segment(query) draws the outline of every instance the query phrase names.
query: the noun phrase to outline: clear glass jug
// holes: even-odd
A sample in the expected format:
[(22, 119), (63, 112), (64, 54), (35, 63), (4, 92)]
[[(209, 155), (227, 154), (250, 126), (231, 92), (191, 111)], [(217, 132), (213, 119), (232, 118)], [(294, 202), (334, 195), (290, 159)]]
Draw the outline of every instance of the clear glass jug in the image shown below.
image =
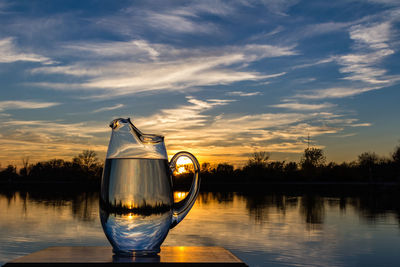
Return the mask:
[[(130, 119), (119, 118), (112, 121), (110, 125), (112, 132), (105, 163), (101, 185), (100, 204), (100, 217), (103, 229), (107, 238), (112, 245), (115, 254), (122, 255), (136, 256), (157, 254), (160, 250), (160, 246), (168, 234), (169, 229), (177, 225), (186, 215), (193, 205), (198, 195), (200, 183), (199, 172), (200, 168), (197, 159), (191, 154), (187, 152), (180, 152), (174, 155), (169, 164), (163, 136), (150, 134), (143, 134), (131, 123)], [(189, 194), (181, 201), (174, 204), (172, 182), (172, 172), (175, 168), (178, 158), (185, 156), (193, 162), (194, 178)]]

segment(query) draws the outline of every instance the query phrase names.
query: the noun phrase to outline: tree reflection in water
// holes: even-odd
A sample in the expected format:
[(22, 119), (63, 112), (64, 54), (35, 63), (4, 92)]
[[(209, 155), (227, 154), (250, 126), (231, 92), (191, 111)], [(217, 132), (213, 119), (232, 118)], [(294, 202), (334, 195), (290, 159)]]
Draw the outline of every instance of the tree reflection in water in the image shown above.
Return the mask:
[(273, 211), (285, 216), (287, 210), (292, 210), (297, 209), (300, 216), (307, 225), (309, 230), (320, 228), (324, 222), (327, 207), (338, 207), (341, 212), (345, 213), (348, 208), (354, 209), (365, 222), (373, 224), (388, 215), (394, 214), (397, 218), (399, 227), (400, 227), (400, 192), (396, 189), (387, 191), (369, 191), (351, 192), (351, 194), (335, 193), (318, 193), (308, 192), (300, 194), (284, 193), (286, 192), (277, 193), (255, 194), (241, 194), (246, 202), (246, 206), (250, 215), (257, 223), (268, 222), (268, 215)]
[(225, 203), (229, 203), (233, 201), (235, 193), (231, 192), (201, 192), (198, 197), (197, 201), (203, 204), (217, 203), (221, 204)]
[(296, 197), (292, 197), (281, 194), (269, 194), (265, 195), (245, 195), (243, 196), (246, 202), (246, 208), (249, 210), (250, 216), (254, 218), (257, 223), (269, 222), (269, 214), (272, 212), (271, 209), (285, 215), (287, 209), (290, 209), (297, 205), (298, 200)]
[[(327, 208), (336, 207), (344, 214), (348, 208), (354, 209), (359, 215), (362, 220), (367, 223), (372, 224), (389, 215), (395, 215), (400, 228), (400, 195), (398, 189), (384, 191), (376, 191), (366, 190), (358, 192), (355, 191), (347, 194), (341, 193), (322, 193), (304, 192), (296, 194), (292, 192), (283, 192), (285, 191), (259, 193), (251, 192), (244, 193), (222, 192), (201, 192), (198, 198), (198, 204), (203, 205), (210, 205), (214, 204), (223, 205), (232, 205), (235, 200), (244, 203), (250, 217), (257, 223), (268, 223), (271, 212), (283, 216), (289, 211), (298, 210), (299, 218), (306, 223), (310, 230), (317, 229), (323, 225)], [(8, 207), (18, 197), (22, 202), (22, 212), (26, 212), (29, 207), (28, 202), (46, 206), (50, 208), (65, 207), (70, 207), (72, 214), (74, 218), (83, 221), (91, 221), (98, 220), (99, 199), (98, 192), (76, 192), (70, 191), (66, 192), (48, 191), (1, 191), (0, 196), (7, 199)]]
[(313, 229), (318, 228), (322, 225), (324, 221), (325, 213), (324, 199), (317, 195), (311, 194), (306, 194), (301, 197), (300, 206), (300, 213), (301, 215), (304, 219), (307, 224), (308, 228), (312, 228)]
[(58, 191), (39, 191), (12, 191), (0, 192), (0, 196), (5, 196), (9, 205), (18, 198), (22, 201), (23, 212), (26, 214), (28, 205), (26, 204), (29, 202), (45, 206), (57, 210), (58, 207), (70, 207), (72, 212), (73, 217), (82, 221), (91, 221), (98, 220), (98, 208), (99, 210), (98, 201), (99, 201), (98, 192), (78, 192), (66, 191), (62, 192)]
[(246, 207), (249, 210), (250, 216), (254, 218), (257, 223), (268, 222), (268, 215), (273, 211), (274, 213), (278, 212), (284, 216), (288, 210), (299, 209), (299, 214), (307, 224), (309, 226), (314, 229), (319, 225), (323, 224), (325, 212), (324, 203), (324, 198), (314, 194), (309, 193), (301, 196), (293, 196), (289, 195), (272, 193), (273, 194), (261, 195), (245, 195)]

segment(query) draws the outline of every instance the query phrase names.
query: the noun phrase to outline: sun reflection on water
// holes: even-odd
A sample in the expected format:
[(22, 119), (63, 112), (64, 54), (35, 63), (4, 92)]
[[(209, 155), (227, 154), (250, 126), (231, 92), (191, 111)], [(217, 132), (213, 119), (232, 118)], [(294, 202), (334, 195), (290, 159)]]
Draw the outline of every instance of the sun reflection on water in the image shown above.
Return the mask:
[(182, 200), (187, 196), (188, 192), (184, 192), (176, 191), (173, 196), (174, 196), (174, 202), (178, 202)]

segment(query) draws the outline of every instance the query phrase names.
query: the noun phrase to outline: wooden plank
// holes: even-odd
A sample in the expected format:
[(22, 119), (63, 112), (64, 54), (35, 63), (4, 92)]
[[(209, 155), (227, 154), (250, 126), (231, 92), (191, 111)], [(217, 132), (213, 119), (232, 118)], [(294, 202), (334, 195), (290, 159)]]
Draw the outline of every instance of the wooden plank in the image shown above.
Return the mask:
[(157, 266), (161, 265), (176, 266), (248, 266), (230, 252), (222, 247), (173, 247), (165, 246), (161, 247), (161, 251), (157, 256), (147, 257), (118, 257), (112, 254), (112, 247), (80, 247), (51, 247), (22, 257), (5, 264), (4, 267), (14, 267), (23, 266), (27, 267), (44, 266), (108, 266)]

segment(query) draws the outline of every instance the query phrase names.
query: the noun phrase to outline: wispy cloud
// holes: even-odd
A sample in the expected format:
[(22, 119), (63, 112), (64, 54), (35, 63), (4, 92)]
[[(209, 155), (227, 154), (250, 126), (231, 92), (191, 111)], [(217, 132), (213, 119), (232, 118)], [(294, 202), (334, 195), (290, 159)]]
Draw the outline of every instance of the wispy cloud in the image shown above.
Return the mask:
[(352, 127), (369, 127), (373, 125), (370, 123), (359, 123), (350, 125)]
[(370, 2), (376, 3), (387, 4), (400, 5), (400, 3), (396, 0), (367, 0)]
[[(229, 99), (201, 99), (188, 95), (186, 104), (179, 105), (173, 108), (162, 109), (151, 115), (143, 117), (138, 116), (132, 122), (144, 132), (162, 134), (166, 136), (166, 142), (169, 154), (173, 154), (184, 148), (194, 152), (201, 160), (220, 161), (221, 155), (227, 156), (232, 163), (237, 164), (243, 163), (249, 151), (264, 150), (271, 152), (300, 153), (306, 145), (305, 138), (310, 133), (313, 137), (328, 134), (339, 133), (343, 131), (344, 127), (352, 126), (356, 127), (368, 125), (364, 123), (358, 123), (356, 119), (339, 119), (340, 115), (324, 112), (300, 113), (270, 113), (248, 114), (220, 114), (216, 116), (210, 115), (214, 108), (231, 104), (235, 100)], [(94, 149), (102, 155), (104, 154), (106, 147), (104, 143), (105, 138), (104, 134), (110, 131), (106, 125), (97, 125), (92, 122), (71, 123), (41, 120), (13, 120), (5, 118), (0, 124), (3, 130), (0, 140), (0, 148), (9, 149), (11, 143), (18, 147), (7, 155), (15, 154), (24, 155), (22, 148), (32, 150), (32, 160), (42, 160), (54, 157), (67, 159), (83, 149)], [(121, 106), (104, 107), (104, 110), (110, 110)], [(226, 153), (228, 148), (230, 152), (228, 156)]]
[(93, 111), (91, 112), (93, 113), (97, 113), (107, 111), (118, 109), (124, 107), (124, 104), (118, 104), (113, 106), (100, 108)]
[(183, 33), (209, 33), (215, 31), (215, 25), (213, 28), (212, 23), (201, 23), (193, 21), (193, 19), (187, 17), (187, 14), (183, 13), (184, 14), (169, 13), (147, 12), (145, 19), (148, 25), (159, 30), (159, 29), (163, 29), (169, 31), (173, 31)]
[(52, 107), (58, 105), (60, 105), (60, 103), (54, 102), (46, 102), (28, 101), (11, 100), (7, 101), (0, 101), (0, 111), (14, 109), (38, 109)]
[[(106, 124), (101, 126), (95, 126), (90, 122), (68, 123), (50, 121), (40, 120), (11, 120), (7, 121), (0, 122), (1, 125), (10, 127), (19, 126), (28, 127), (26, 128), (33, 127), (29, 129), (30, 132), (43, 133), (48, 133), (54, 135), (54, 138), (59, 139), (62, 135), (67, 136), (85, 137), (89, 138), (94, 136), (92, 134), (101, 133), (108, 131)], [(24, 128), (18, 128), (21, 130)]]
[[(186, 104), (179, 105), (174, 108), (162, 109), (151, 115), (144, 117), (137, 116), (132, 122), (144, 132), (165, 134), (168, 151), (171, 155), (184, 148), (196, 153), (202, 161), (207, 160), (216, 161), (220, 160), (221, 155), (225, 155), (228, 148), (230, 152), (229, 159), (235, 164), (241, 164), (249, 151), (262, 150), (273, 152), (298, 153), (302, 151), (306, 144), (304, 140), (308, 133), (315, 136), (342, 132), (345, 126), (365, 126), (354, 120), (339, 120), (335, 114), (325, 112), (299, 113), (271, 113), (249, 114), (220, 114), (216, 116), (210, 115), (214, 108), (227, 105), (236, 100), (229, 99), (201, 99), (188, 95)], [(101, 154), (105, 152), (104, 133), (109, 131), (105, 124), (100, 126), (89, 122), (70, 123), (39, 120), (8, 120), (0, 122), (0, 124), (4, 130), (3, 135), (0, 139), (0, 148), (9, 147), (10, 142), (20, 146), (28, 147), (43, 152), (31, 154), (33, 160), (42, 160), (49, 157), (68, 158), (85, 148), (94, 149)], [(121, 108), (123, 104), (102, 108), (103, 111)], [(14, 149), (12, 153), (23, 153), (18, 149)], [(46, 148), (38, 148), (46, 142)], [(317, 109), (307, 107), (310, 112)]]
[[(169, 90), (183, 90), (196, 87), (216, 85), (226, 85), (241, 81), (254, 81), (271, 79), (284, 75), (284, 72), (269, 74), (245, 70), (243, 66), (265, 58), (296, 55), (293, 47), (280, 47), (269, 45), (259, 45), (231, 46), (206, 50), (198, 49), (177, 49), (169, 46), (157, 44), (150, 44), (144, 41), (130, 41), (124, 44), (120, 42), (100, 44), (67, 45), (67, 49), (77, 50), (84, 50), (91, 54), (98, 54), (102, 57), (103, 46), (106, 55), (114, 58), (106, 59), (95, 68), (90, 68), (91, 60), (87, 59), (73, 65), (41, 67), (33, 70), (34, 73), (61, 74), (87, 77), (87, 79), (71, 87), (71, 83), (65, 84), (64, 88), (69, 90), (73, 87), (90, 91), (96, 90), (97, 97), (108, 97), (152, 91)], [(60, 83), (37, 82), (33, 85), (62, 89), (64, 84)], [(135, 56), (140, 51), (146, 51), (145, 56), (142, 60), (132, 62), (124, 60)], [(129, 51), (133, 53), (126, 53), (121, 60), (121, 51)]]
[(387, 70), (380, 66), (381, 61), (388, 56), (393, 54), (395, 52), (389, 47), (389, 42), (391, 39), (391, 23), (389, 21), (366, 26), (361, 24), (351, 27), (349, 33), (351, 39), (355, 41), (354, 49), (359, 52), (336, 57), (336, 61), (344, 67), (339, 68), (340, 72), (350, 74), (345, 79), (365, 82), (369, 84), (387, 84), (393, 81), (390, 77), (386, 75)]
[(2, 129), (2, 133), (0, 137), (0, 149), (4, 152), (0, 156), (0, 161), (6, 161), (10, 159), (18, 160), (25, 155), (29, 155), (32, 161), (36, 161), (47, 160), (53, 158), (61, 158), (70, 160), (70, 158), (85, 149), (92, 149), (100, 153), (100, 156), (103, 156), (107, 147), (104, 142), (104, 133), (109, 132), (109, 128), (106, 123), (100, 125), (89, 122), (70, 123), (44, 120), (26, 120), (6, 119), (0, 122), (0, 125)]
[[(90, 76), (101, 75), (102, 70), (98, 67), (92, 67), (79, 64), (72, 64), (74, 65), (60, 66), (53, 66), (39, 67), (31, 69), (30, 72), (34, 74), (40, 73), (51, 74), (61, 74), (75, 76)], [(64, 85), (60, 87), (65, 87), (65, 85), (66, 84), (58, 83), (60, 85)], [(56, 83), (51, 83), (53, 84), (55, 88), (57, 88)], [(45, 82), (42, 84), (46, 84)], [(40, 84), (42, 83), (37, 83)]]
[(2, 129), (2, 135), (0, 138), (0, 149), (7, 152), (0, 155), (0, 161), (6, 161), (8, 157), (19, 160), (24, 155), (29, 155), (32, 161), (47, 160), (51, 158), (58, 158), (69, 159), (84, 149), (94, 149), (103, 156), (106, 149), (103, 138), (103, 134), (110, 131), (106, 123), (99, 125), (92, 122), (87, 122), (71, 123), (43, 120), (23, 120), (9, 119), (0, 122)]
[(254, 92), (250, 92), (236, 91), (231, 91), (233, 92), (228, 92), (227, 95), (235, 96), (239, 96), (243, 97), (252, 96), (261, 95), (262, 93), (258, 91)]
[(317, 110), (330, 108), (335, 106), (335, 105), (331, 103), (311, 104), (307, 104), (296, 102), (290, 102), (286, 103), (278, 104), (269, 106), (279, 108), (284, 108), (294, 110), (307, 110), (305, 111), (313, 110)]
[(280, 25), (271, 31), (264, 32), (253, 35), (248, 38), (249, 41), (264, 40), (262, 39), (270, 38), (270, 37), (275, 35), (281, 32), (285, 29), (283, 26)]
[[(163, 109), (158, 113), (144, 117), (136, 117), (133, 123), (145, 132), (162, 133), (166, 138), (166, 143), (168, 147), (168, 151), (171, 155), (184, 148), (193, 151), (202, 160), (220, 160), (221, 155), (228, 157), (236, 164), (245, 161), (248, 151), (263, 150), (273, 152), (300, 153), (306, 146), (306, 138), (309, 133), (314, 137), (329, 134), (341, 133), (348, 126), (357, 124), (357, 119), (339, 119), (340, 115), (327, 112), (317, 112), (313, 109), (308, 109), (314, 112), (304, 113), (293, 112), (287, 113), (232, 114), (220, 114), (216, 116), (208, 115), (217, 106), (230, 104), (230, 100), (221, 99), (218, 101), (204, 100), (188, 97), (188, 105), (182, 105), (175, 108)], [(227, 148), (230, 152), (227, 156)]]
[(323, 34), (327, 34), (338, 31), (341, 31), (352, 25), (352, 22), (335, 22), (331, 21), (333, 22), (327, 22), (315, 24), (308, 25), (301, 31), (302, 33), (302, 37), (306, 37)]
[(333, 137), (340, 138), (345, 138), (355, 136), (358, 134), (356, 133), (349, 133), (347, 134), (341, 134), (333, 136)]
[[(107, 9), (95, 4), (90, 10), (82, 6), (55, 5), (51, 7), (39, 2), (13, 3), (5, 7), (0, 0), (0, 12), (7, 11), (0, 24), (0, 62), (4, 88), (3, 97), (0, 102), (0, 151), (18, 158), (28, 147), (39, 158), (69, 156), (93, 145), (99, 152), (104, 153), (108, 139), (106, 135), (109, 116), (121, 111), (127, 111), (128, 103), (137, 103), (134, 122), (143, 131), (165, 134), (169, 154), (182, 149), (197, 151), (202, 159), (220, 162), (229, 157), (242, 162), (248, 153), (255, 150), (275, 152), (300, 153), (306, 146), (306, 136), (337, 136), (374, 126), (374, 122), (360, 121), (356, 118), (358, 103), (354, 102), (341, 106), (341, 99), (395, 85), (400, 79), (396, 71), (400, 9), (393, 7), (397, 1), (385, 0), (369, 0), (382, 5), (358, 3), (359, 11), (342, 16), (338, 13), (348, 6), (347, 0), (331, 3), (300, 3), (296, 0), (236, 0), (228, 2), (220, 0), (186, 1), (183, 5), (173, 1), (159, 1), (155, 4), (147, 1), (124, 2)], [(21, 120), (22, 113), (12, 109), (49, 109), (61, 103), (55, 98), (74, 98), (74, 105), (51, 109), (55, 113), (31, 112)], [(21, 96), (34, 95), (41, 100), (14, 98), (19, 92)], [(94, 116), (99, 120), (105, 116), (107, 121), (97, 126), (90, 118)], [(167, 98), (168, 103), (157, 103)], [(326, 137), (319, 139), (322, 146)], [(351, 104), (351, 113), (345, 110)], [(79, 115), (71, 112), (75, 107)], [(115, 97), (120, 101), (110, 102)]]
[(73, 43), (64, 45), (64, 48), (70, 50), (75, 51), (82, 51), (89, 54), (85, 54), (85, 56), (93, 55), (97, 58), (124, 58), (128, 57), (131, 58), (135, 58), (135, 61), (147, 61), (152, 59), (156, 59), (161, 53), (165, 53), (167, 50), (172, 49), (176, 52), (174, 48), (165, 45), (157, 44), (152, 44), (145, 40), (138, 39), (138, 40), (121, 41), (98, 43), (85, 43), (81, 42), (77, 43)]
[(130, 7), (123, 10), (123, 14), (135, 19), (140, 19), (143, 25), (147, 28), (165, 33), (190, 34), (206, 34), (218, 32), (218, 25), (208, 20), (204, 20), (202, 16), (207, 15), (219, 16), (224, 17), (235, 13), (240, 3), (232, 1), (232, 2), (228, 4), (222, 1), (216, 0), (211, 1), (187, 1), (184, 5), (168, 4), (162, 5), (162, 8), (148, 8), (144, 7), (139, 9), (135, 6)]
[(310, 63), (303, 64), (297, 65), (292, 67), (292, 69), (296, 69), (303, 68), (311, 67), (332, 62), (334, 62), (335, 58), (336, 57), (330, 56), (328, 58), (320, 59)]
[(294, 95), (294, 98), (313, 99), (317, 99), (338, 98), (342, 98), (354, 96), (362, 93), (374, 90), (378, 90), (382, 88), (383, 87), (366, 87), (362, 88), (342, 87), (334, 87), (332, 88), (322, 89), (318, 89), (306, 91), (303, 93), (298, 94)]
[(202, 14), (210, 14), (222, 16), (226, 16), (230, 15), (236, 11), (237, 11), (237, 7), (234, 5), (237, 3), (228, 3), (224, 1), (218, 0), (207, 0), (203, 1), (194, 1), (189, 5), (179, 8), (177, 8), (172, 12), (177, 13), (187, 14), (193, 16), (199, 16)]
[(10, 63), (19, 61), (23, 61), (38, 62), (45, 64), (49, 64), (53, 63), (51, 59), (47, 57), (38, 54), (26, 52), (21, 49), (18, 49), (14, 39), (15, 38), (10, 37), (6, 38), (0, 39), (0, 63)]
[[(264, 0), (260, 2), (266, 6), (268, 10), (272, 13), (280, 15), (287, 16), (287, 13), (286, 13), (291, 7), (299, 2), (299, 0)], [(254, 1), (246, 1), (250, 3), (254, 3)]]
[(355, 43), (352, 47), (354, 52), (341, 55), (333, 55), (321, 60), (313, 62), (294, 66), (292, 69), (304, 68), (332, 62), (335, 62), (340, 65), (339, 71), (347, 76), (342, 79), (353, 81), (360, 81), (368, 84), (385, 86), (398, 80), (399, 77), (386, 75), (387, 71), (382, 65), (382, 61), (387, 57), (395, 53), (390, 45), (393, 35), (392, 23), (390, 20), (378, 23), (370, 23), (367, 17), (358, 22), (340, 23), (325, 23), (318, 25), (310, 25), (309, 35), (313, 32), (336, 30), (342, 30), (347, 29), (350, 39)]
[(246, 62), (250, 62), (266, 58), (297, 55), (298, 53), (295, 49), (295, 45), (287, 46), (281, 46), (265, 44), (248, 44), (240, 46), (225, 46), (201, 48), (188, 48), (176, 47), (169, 45), (157, 43), (151, 43), (145, 40), (139, 39), (133, 39), (135, 40), (108, 42), (100, 43), (82, 42), (72, 43), (64, 45), (63, 48), (67, 49), (72, 54), (81, 51), (86, 52), (82, 56), (82, 61), (85, 59), (92, 59), (93, 55), (96, 59), (103, 58), (107, 58), (112, 62), (121, 62), (121, 57), (124, 59), (128, 58), (141, 62), (146, 62), (155, 60), (160, 61), (173, 61), (185, 58), (197, 58), (199, 59), (208, 57), (213, 58), (224, 57), (230, 55), (239, 55), (243, 56), (242, 61)]
[(165, 129), (172, 129), (176, 130), (189, 129), (194, 127), (205, 126), (210, 118), (210, 115), (204, 115), (203, 113), (214, 108), (214, 107), (226, 105), (235, 100), (223, 99), (216, 99), (200, 100), (190, 96), (186, 98), (189, 105), (180, 105), (176, 108), (162, 109), (156, 114), (152, 115), (149, 117), (138, 119), (140, 125), (141, 125), (155, 131), (165, 131)]
[[(400, 77), (395, 75), (387, 75), (387, 71), (382, 65), (383, 60), (394, 53), (390, 45), (393, 33), (392, 26), (390, 20), (385, 22), (370, 24), (357, 24), (349, 28), (349, 37), (354, 41), (353, 50), (356, 52), (348, 54), (331, 56), (327, 58), (311, 63), (295, 66), (294, 69), (307, 67), (311, 67), (322, 64), (331, 62), (335, 62), (340, 65), (339, 72), (346, 75), (342, 78), (354, 83), (346, 87), (347, 86), (320, 89), (306, 90), (301, 93), (295, 94), (291, 99), (301, 98), (304, 99), (327, 99), (351, 97), (359, 94), (374, 90), (378, 90), (383, 88), (400, 80)], [(356, 82), (362, 82), (357, 85)]]
[(376, 49), (389, 48), (387, 43), (390, 39), (390, 30), (391, 26), (389, 22), (385, 22), (371, 26), (357, 25), (352, 27), (350, 31), (350, 38), (357, 41)]
[[(73, 156), (75, 156), (83, 150), (93, 150), (97, 152), (100, 158), (104, 157), (107, 146), (100, 144), (95, 144), (92, 142), (80, 143), (67, 140), (56, 142), (48, 142), (43, 135), (43, 139), (30, 141), (18, 140), (19, 136), (6, 136), (0, 138), (0, 150), (4, 152), (0, 156), (0, 162), (21, 166), (21, 158), (28, 155), (32, 163), (33, 162), (46, 161), (50, 159), (60, 159), (71, 160)], [(28, 136), (30, 136), (28, 132)]]

